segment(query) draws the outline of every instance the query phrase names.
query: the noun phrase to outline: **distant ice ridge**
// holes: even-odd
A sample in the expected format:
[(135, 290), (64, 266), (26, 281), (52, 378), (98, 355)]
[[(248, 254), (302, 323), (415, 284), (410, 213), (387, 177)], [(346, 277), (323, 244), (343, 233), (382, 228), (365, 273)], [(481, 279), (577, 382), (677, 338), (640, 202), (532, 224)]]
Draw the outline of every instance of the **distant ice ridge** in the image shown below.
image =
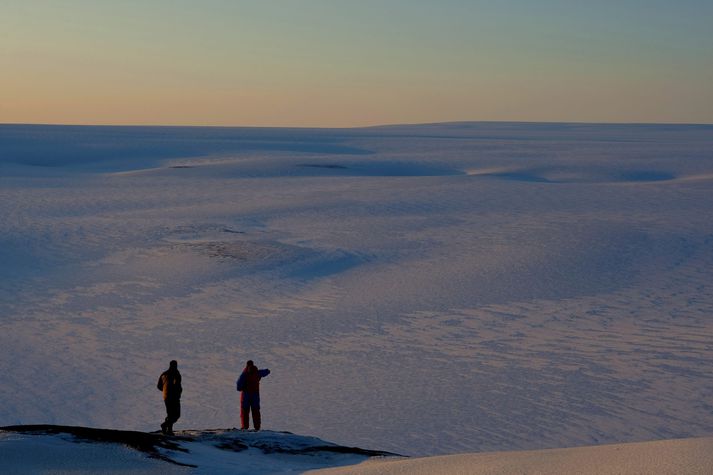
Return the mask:
[[(238, 396), (233, 385), (247, 358), (274, 371), (263, 388), (264, 427), (317, 436), (344, 445), (376, 448), (411, 455), (556, 447), (709, 435), (713, 429), (712, 381), (703, 368), (713, 367), (713, 155), (713, 126), (473, 123), (346, 129), (0, 126), (0, 375), (0, 425), (46, 423), (156, 431), (164, 410), (154, 382), (172, 358), (178, 360), (185, 382), (183, 417), (176, 427), (224, 427), (238, 424)], [(47, 375), (40, 386), (31, 376)]]

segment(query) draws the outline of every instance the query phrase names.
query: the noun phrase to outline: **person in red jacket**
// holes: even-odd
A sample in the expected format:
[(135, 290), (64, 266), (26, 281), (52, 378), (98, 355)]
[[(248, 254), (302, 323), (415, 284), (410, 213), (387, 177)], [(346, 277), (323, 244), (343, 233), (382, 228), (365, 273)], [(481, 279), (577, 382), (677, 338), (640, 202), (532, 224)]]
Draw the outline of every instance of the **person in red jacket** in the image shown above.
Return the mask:
[(253, 424), (256, 431), (260, 430), (261, 424), (259, 385), (260, 380), (270, 374), (270, 369), (258, 369), (254, 364), (252, 360), (248, 360), (245, 368), (236, 382), (237, 391), (241, 392), (241, 430), (247, 430), (249, 426), (250, 413), (252, 410)]

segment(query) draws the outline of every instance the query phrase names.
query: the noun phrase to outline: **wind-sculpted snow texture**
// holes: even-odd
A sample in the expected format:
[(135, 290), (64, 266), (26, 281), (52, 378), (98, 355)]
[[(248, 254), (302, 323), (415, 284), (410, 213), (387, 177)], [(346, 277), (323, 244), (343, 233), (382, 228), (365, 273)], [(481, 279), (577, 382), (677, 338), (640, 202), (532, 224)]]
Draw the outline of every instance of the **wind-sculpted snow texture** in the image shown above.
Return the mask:
[(62, 424), (156, 431), (165, 411), (155, 379), (176, 358), (183, 376), (183, 415), (175, 428), (235, 426), (240, 415), (234, 383), (247, 358), (273, 371), (262, 387), (263, 427), (313, 435), (338, 443), (415, 455), (566, 446), (704, 435), (713, 430), (713, 126), (464, 123), (337, 130), (301, 129), (0, 126), (0, 375), (0, 424)]

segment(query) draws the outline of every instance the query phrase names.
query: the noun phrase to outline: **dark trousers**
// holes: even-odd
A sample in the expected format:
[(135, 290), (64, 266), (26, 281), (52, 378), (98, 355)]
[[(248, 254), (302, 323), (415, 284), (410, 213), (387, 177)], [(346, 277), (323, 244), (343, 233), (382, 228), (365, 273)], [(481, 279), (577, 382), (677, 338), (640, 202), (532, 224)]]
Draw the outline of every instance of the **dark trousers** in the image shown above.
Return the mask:
[(166, 411), (167, 415), (164, 423), (167, 427), (169, 432), (172, 431), (172, 427), (175, 422), (180, 418), (180, 399), (167, 399), (163, 402), (165, 402)]
[(241, 428), (245, 430), (249, 428), (250, 412), (252, 412), (253, 424), (255, 430), (260, 430), (261, 424), (260, 401), (259, 393), (252, 393), (244, 391), (241, 394)]

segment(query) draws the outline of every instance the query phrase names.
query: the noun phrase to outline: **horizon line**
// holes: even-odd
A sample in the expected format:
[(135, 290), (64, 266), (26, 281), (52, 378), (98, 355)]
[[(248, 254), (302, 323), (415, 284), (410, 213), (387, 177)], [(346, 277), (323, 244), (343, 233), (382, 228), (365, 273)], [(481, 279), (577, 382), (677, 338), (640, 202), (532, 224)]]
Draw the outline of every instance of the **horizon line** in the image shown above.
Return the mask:
[(250, 125), (198, 124), (124, 123), (98, 123), (94, 124), (84, 123), (32, 122), (0, 122), (0, 126), (28, 126), (59, 127), (124, 127), (129, 128), (133, 127), (180, 128), (208, 128), (281, 129), (312, 129), (345, 130), (394, 127), (405, 126), (424, 126), (470, 124), (515, 124), (532, 125), (537, 124), (548, 125), (613, 125), (646, 126), (713, 126), (713, 122), (664, 122), (628, 121), (557, 121), (509, 120), (454, 120), (452, 121), (418, 122), (390, 123), (382, 123), (369, 125), (351, 126), (320, 126), (316, 125), (304, 126), (278, 125)]

